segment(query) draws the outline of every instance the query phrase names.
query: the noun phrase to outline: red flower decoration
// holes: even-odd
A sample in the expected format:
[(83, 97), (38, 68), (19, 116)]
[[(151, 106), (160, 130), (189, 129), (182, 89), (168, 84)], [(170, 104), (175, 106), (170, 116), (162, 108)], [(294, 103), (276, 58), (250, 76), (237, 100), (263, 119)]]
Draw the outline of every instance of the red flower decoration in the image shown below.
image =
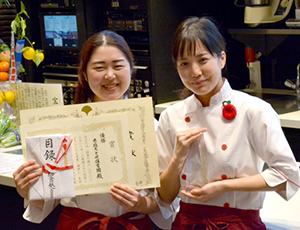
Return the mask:
[(228, 120), (231, 120), (235, 118), (237, 113), (236, 108), (232, 105), (230, 100), (226, 101), (225, 101), (222, 103), (224, 107), (222, 113), (224, 118)]

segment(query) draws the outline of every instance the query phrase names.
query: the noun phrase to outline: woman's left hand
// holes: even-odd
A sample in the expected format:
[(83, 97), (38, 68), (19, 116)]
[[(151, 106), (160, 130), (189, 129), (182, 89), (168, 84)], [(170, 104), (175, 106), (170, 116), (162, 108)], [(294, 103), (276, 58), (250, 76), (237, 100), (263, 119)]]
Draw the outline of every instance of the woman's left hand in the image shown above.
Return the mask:
[(188, 191), (187, 192), (186, 187), (182, 188), (181, 193), (182, 191), (182, 194), (190, 198), (198, 200), (205, 203), (218, 196), (226, 192), (226, 190), (223, 182), (221, 181), (214, 181), (207, 184), (202, 187), (191, 185), (189, 186), (190, 190)]
[(126, 212), (141, 212), (142, 201), (143, 197), (142, 198), (138, 191), (127, 186), (119, 184), (115, 184), (111, 187), (110, 194), (111, 194), (113, 199), (120, 205), (123, 207)]

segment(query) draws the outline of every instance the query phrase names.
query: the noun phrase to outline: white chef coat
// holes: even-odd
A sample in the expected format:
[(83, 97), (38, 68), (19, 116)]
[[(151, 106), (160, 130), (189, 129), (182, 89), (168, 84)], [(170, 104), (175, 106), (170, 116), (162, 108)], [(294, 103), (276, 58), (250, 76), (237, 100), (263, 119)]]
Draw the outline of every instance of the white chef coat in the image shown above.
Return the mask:
[[(199, 143), (192, 145), (187, 154), (192, 160), (186, 162), (180, 176), (181, 187), (185, 187), (187, 183), (196, 185), (203, 186), (206, 180), (210, 182), (215, 180), (244, 177), (260, 173), (268, 185), (272, 187), (286, 182), (286, 191), (278, 193), (288, 201), (297, 191), (300, 183), (299, 169), (292, 152), (281, 128), (279, 117), (270, 104), (258, 98), (236, 90), (232, 90), (227, 80), (224, 78), (224, 83), (220, 91), (212, 97), (208, 107), (203, 107), (200, 101), (193, 95), (184, 100), (173, 105), (163, 111), (160, 117), (157, 133), (157, 139), (159, 158), (159, 163), (161, 172), (165, 170), (170, 162), (176, 143), (176, 136), (179, 131), (194, 128), (207, 128), (207, 132), (203, 134), (204, 151), (200, 153)], [(256, 210), (262, 208), (265, 192), (258, 192), (237, 191), (224, 193), (206, 203), (205, 205), (210, 205), (243, 209), (252, 209)], [(236, 117), (231, 120), (227, 120), (222, 116), (223, 102), (230, 101), (237, 111)], [(182, 201), (187, 203), (204, 204), (199, 201), (186, 197), (180, 191), (178, 195)], [(264, 161), (271, 167), (262, 172)], [(190, 161), (188, 169), (186, 163)]]
[[(74, 207), (82, 209), (88, 211), (102, 214), (106, 216), (112, 217), (116, 217), (126, 213), (124, 209), (114, 201), (109, 193), (103, 194), (97, 194), (81, 196), (77, 196), (74, 198), (66, 198), (59, 200), (38, 201), (34, 201), (28, 202), (28, 200), (25, 200), (24, 205), (26, 209), (23, 215), (23, 218), (31, 222), (37, 223), (41, 223), (52, 211), (59, 203), (64, 206), (69, 207)], [(163, 229), (170, 229), (173, 218), (173, 214), (179, 205), (179, 200), (175, 200), (172, 205), (162, 205), (156, 193), (154, 195), (154, 190), (145, 189), (139, 191), (140, 195), (144, 196), (148, 195), (154, 197), (158, 202), (159, 207), (162, 212), (157, 212), (152, 214), (148, 214), (152, 221), (159, 227)], [(155, 128), (156, 130), (158, 124), (156, 119), (154, 119)], [(144, 216), (144, 214), (140, 214), (140, 218)], [(135, 217), (139, 219), (139, 216)]]

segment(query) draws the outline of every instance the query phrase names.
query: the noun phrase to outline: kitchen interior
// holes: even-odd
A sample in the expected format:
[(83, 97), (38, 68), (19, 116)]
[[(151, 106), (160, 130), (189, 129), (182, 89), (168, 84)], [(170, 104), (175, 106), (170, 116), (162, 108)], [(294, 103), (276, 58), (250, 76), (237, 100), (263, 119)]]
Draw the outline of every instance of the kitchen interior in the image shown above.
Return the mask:
[[(280, 116), (282, 127), (298, 162), (300, 162), (300, 112), (300, 75), (300, 0), (229, 0), (225, 1), (211, 0), (207, 1), (195, 0), (96, 0), (41, 0), (37, 1), (23, 0), (30, 18), (27, 22), (27, 37), (44, 50), (45, 59), (38, 68), (24, 59), (23, 65), (27, 71), (18, 77), (24, 82), (49, 83), (61, 83), (64, 95), (64, 104), (72, 104), (77, 81), (78, 56), (82, 45), (87, 38), (96, 32), (105, 29), (116, 31), (123, 36), (128, 43), (135, 57), (137, 74), (135, 79), (131, 81), (130, 91), (134, 97), (152, 97), (153, 101), (155, 117), (159, 119), (159, 114), (166, 108), (180, 99), (178, 93), (182, 85), (171, 58), (171, 45), (172, 37), (177, 26), (183, 19), (189, 16), (211, 16), (216, 20), (227, 43), (227, 63), (225, 75), (233, 88), (257, 96), (270, 103)], [(11, 207), (14, 212), (10, 217), (1, 207), (1, 216), (12, 221), (5, 230), (18, 223), (24, 227), (10, 229), (53, 229), (59, 210), (53, 213), (40, 225), (31, 224), (22, 219), (23, 208), (21, 199), (17, 194), (12, 184), (6, 178), (1, 180), (1, 206)], [(51, 15), (72, 15), (76, 17), (78, 37), (70, 47), (55, 46), (47, 40), (45, 27), (46, 21)], [(0, 18), (8, 20), (14, 18), (13, 11), (0, 9)], [(0, 39), (9, 44), (10, 30), (0, 29)], [(20, 0), (10, 1), (17, 11), (20, 7)], [(282, 207), (280, 202), (278, 207), (274, 202), (270, 202), (273, 208)], [(273, 229), (294, 229), (292, 228), (278, 228)], [(289, 220), (291, 224), (295, 220)], [(299, 204), (297, 208), (299, 214)]]

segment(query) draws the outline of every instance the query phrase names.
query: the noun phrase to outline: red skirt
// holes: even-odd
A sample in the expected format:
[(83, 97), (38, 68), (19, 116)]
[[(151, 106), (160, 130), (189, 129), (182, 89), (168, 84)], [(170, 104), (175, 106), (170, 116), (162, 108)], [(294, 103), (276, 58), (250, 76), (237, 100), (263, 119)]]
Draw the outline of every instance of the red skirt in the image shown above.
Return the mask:
[(140, 214), (132, 212), (127, 213), (118, 217), (108, 217), (101, 214), (91, 212), (87, 211), (77, 208), (64, 207), (58, 221), (57, 225), (56, 230), (126, 230), (151, 230), (151, 223), (150, 219), (147, 214), (146, 216), (140, 219), (130, 219)]
[(259, 214), (259, 210), (244, 210), (232, 208), (228, 208), (213, 206), (193, 204), (188, 203), (180, 202), (180, 210), (176, 216), (175, 220), (172, 225), (172, 230), (216, 230), (220, 229), (233, 230), (266, 230), (266, 226), (261, 220)]

